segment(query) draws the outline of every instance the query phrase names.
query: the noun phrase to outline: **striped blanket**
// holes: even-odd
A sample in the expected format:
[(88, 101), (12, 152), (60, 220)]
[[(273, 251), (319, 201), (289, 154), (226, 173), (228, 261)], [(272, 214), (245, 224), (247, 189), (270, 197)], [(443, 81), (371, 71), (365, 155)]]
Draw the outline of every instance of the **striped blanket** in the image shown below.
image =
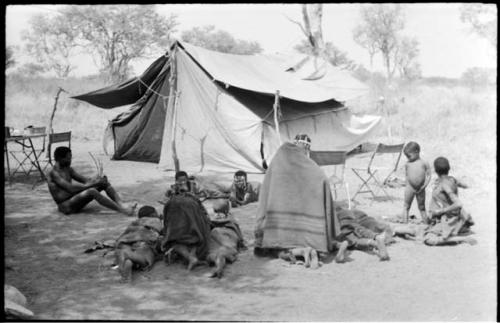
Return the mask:
[(260, 190), (255, 231), (255, 246), (263, 248), (280, 248), (311, 247), (321, 252), (331, 252), (334, 248), (334, 240), (339, 233), (339, 226), (335, 213), (329, 183), (324, 173), (317, 164), (306, 156), (294, 145), (290, 143), (284, 143), (277, 151), (266, 173)]

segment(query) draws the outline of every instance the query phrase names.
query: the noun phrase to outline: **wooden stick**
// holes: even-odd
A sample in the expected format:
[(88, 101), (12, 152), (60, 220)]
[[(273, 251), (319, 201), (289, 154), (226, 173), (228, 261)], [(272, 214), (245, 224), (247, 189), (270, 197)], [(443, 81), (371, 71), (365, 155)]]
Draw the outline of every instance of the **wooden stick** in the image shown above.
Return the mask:
[(279, 99), (279, 90), (276, 91), (274, 106), (273, 104), (274, 114), (274, 119), (275, 127), (280, 145), (282, 144), (281, 135), (280, 136), (279, 125), (278, 117)]
[[(48, 134), (50, 134), (54, 133), (53, 128), (53, 119), (54, 119), (57, 108), (57, 105), (60, 93), (63, 92), (69, 93), (61, 87), (59, 87), (56, 95), (54, 104), (49, 123), (48, 130)], [(47, 148), (46, 156), (49, 157), (49, 152)]]

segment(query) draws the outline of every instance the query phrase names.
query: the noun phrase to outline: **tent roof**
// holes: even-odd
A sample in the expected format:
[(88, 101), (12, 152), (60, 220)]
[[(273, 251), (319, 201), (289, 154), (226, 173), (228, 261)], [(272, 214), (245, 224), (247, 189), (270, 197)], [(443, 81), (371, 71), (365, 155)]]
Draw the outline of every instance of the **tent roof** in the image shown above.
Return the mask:
[(367, 93), (368, 87), (354, 78), (346, 71), (333, 66), (325, 61), (305, 56), (298, 62), (292, 62), (293, 57), (286, 55), (243, 55), (229, 54), (212, 51), (183, 42), (177, 42), (213, 79), (228, 85), (252, 91), (274, 95), (278, 89), (281, 96), (297, 101), (313, 103), (334, 100), (341, 103)]

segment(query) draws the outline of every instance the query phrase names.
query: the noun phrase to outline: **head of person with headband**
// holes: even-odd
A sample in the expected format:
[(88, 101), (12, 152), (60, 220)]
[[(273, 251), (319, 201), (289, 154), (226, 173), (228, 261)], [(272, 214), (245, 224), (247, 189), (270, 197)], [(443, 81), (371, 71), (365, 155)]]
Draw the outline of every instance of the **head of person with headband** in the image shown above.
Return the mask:
[(304, 154), (308, 156), (309, 158), (311, 144), (311, 140), (307, 134), (298, 134), (295, 136), (294, 143), (294, 144), (303, 150)]

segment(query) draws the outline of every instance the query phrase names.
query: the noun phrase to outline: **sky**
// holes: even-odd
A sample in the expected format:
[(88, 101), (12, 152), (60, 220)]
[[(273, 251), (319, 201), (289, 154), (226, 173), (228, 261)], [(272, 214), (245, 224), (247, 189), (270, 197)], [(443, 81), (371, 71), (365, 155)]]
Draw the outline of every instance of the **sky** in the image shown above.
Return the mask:
[[(460, 21), (460, 3), (414, 3), (405, 5), (406, 26), (403, 32), (406, 36), (416, 37), (420, 44), (420, 53), (419, 60), (424, 76), (459, 77), (469, 67), (483, 67), (496, 68), (496, 51), (487, 40), (470, 32), (469, 26)], [(301, 21), (301, 4), (175, 4), (171, 5), (157, 5), (158, 13), (167, 15), (175, 13), (179, 22), (177, 36), (183, 31), (198, 26), (213, 25), (218, 29), (225, 30), (232, 34), (235, 38), (259, 42), (265, 53), (290, 52), (304, 37), (300, 28), (288, 19)], [(350, 59), (369, 68), (369, 57), (368, 52), (353, 41), (352, 32), (360, 20), (360, 4), (347, 3), (343, 4), (323, 4), (323, 40), (331, 42), (338, 48), (347, 53)], [(18, 61), (28, 63), (31, 59), (22, 54), (21, 31), (29, 28), (29, 18), (36, 14), (54, 15), (60, 6), (52, 5), (9, 5), (6, 11), (6, 46), (19, 46)], [(94, 74), (97, 69), (89, 57), (79, 57), (74, 60), (78, 66), (75, 71), (76, 75)], [(152, 58), (133, 63), (134, 71), (139, 75), (155, 60)], [(373, 69), (383, 71), (382, 58), (376, 55)]]

